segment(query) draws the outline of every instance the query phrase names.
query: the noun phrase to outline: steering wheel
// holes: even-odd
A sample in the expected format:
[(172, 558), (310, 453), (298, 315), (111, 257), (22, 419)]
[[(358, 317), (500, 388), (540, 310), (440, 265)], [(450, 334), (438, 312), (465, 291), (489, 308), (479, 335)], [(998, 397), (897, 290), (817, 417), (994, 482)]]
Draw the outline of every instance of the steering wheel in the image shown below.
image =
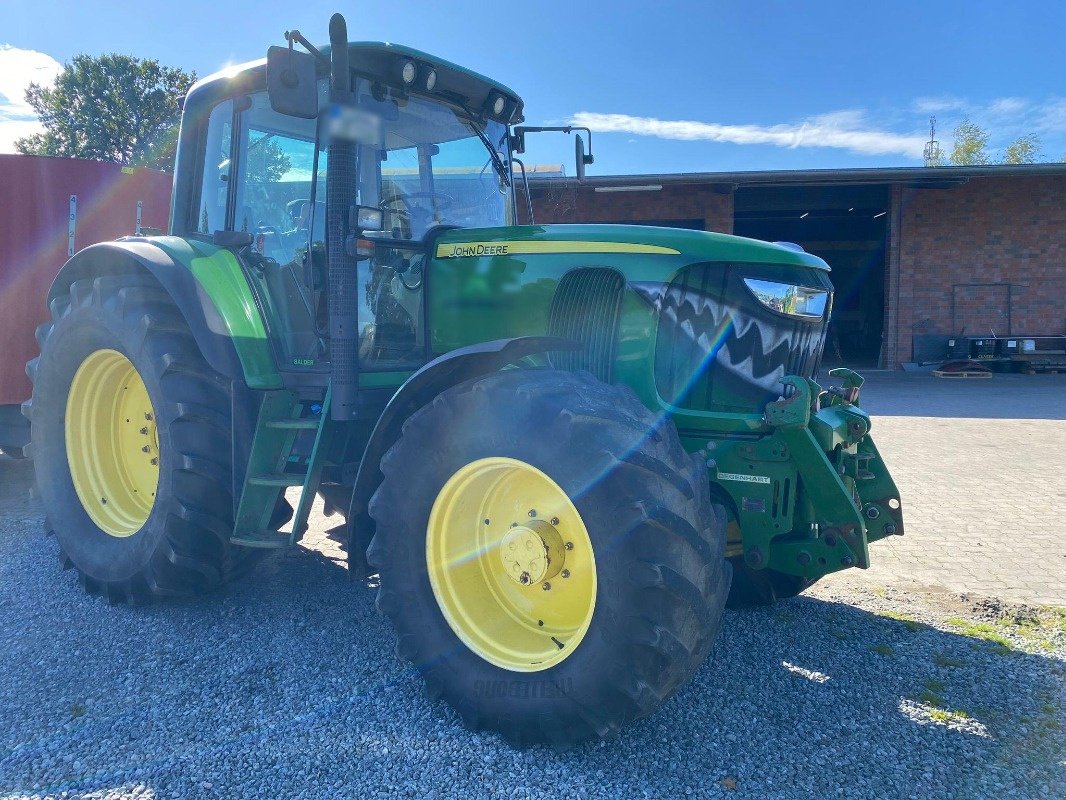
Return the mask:
[(404, 288), (410, 291), (416, 291), (421, 288), (423, 281), (424, 255), (419, 254), (412, 259), (407, 269), (402, 272), (397, 272), (397, 276)]
[[(435, 192), (422, 191), (401, 194), (382, 201), (381, 208), (386, 211), (405, 215), (411, 223), (417, 223), (417, 227), (423, 231), (429, 228), (434, 221), (434, 215), (452, 210), (456, 204), (456, 200), (451, 196)], [(412, 204), (411, 200), (424, 200), (429, 201), (429, 207)]]

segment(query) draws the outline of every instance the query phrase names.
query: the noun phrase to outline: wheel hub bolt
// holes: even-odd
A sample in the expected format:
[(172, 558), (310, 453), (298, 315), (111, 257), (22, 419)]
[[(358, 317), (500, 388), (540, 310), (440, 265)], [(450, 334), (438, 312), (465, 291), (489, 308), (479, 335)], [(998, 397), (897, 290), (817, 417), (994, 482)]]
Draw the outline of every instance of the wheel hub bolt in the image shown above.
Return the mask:
[(880, 513), (878, 508), (875, 506), (869, 506), (866, 510), (866, 515), (869, 519), (873, 520), (878, 518)]
[(146, 427), (142, 427), (139, 432), (139, 433), (143, 435), (147, 435), (148, 433), (148, 428)]
[(537, 514), (536, 510), (532, 509), (528, 512), (528, 516), (532, 518), (536, 518)]
[(561, 576), (564, 578), (569, 578), (570, 576), (570, 571), (567, 569), (563, 569), (561, 572)]
[(498, 544), (503, 570), (510, 579), (524, 586), (547, 583), (562, 570), (564, 559), (564, 549), (561, 537), (553, 527), (539, 520), (510, 528)]
[(552, 517), (550, 521), (550, 525), (557, 526), (559, 523), (559, 519), (556, 517)]
[(542, 585), (543, 590), (547, 591), (551, 589), (551, 586), (550, 582), (544, 582)]
[(144, 452), (146, 453), (150, 452), (150, 446), (146, 445), (141, 448), (143, 453)]
[(566, 542), (564, 546), (567, 551), (573, 550), (573, 546), (574, 547), (572, 542)]

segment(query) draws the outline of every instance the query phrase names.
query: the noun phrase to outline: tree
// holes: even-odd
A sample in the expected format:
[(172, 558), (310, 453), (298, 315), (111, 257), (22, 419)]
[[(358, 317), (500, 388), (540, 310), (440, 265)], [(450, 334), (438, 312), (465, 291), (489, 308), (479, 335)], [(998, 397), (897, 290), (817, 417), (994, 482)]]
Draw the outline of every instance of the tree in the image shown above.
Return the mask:
[[(954, 130), (954, 145), (948, 161), (953, 165), (983, 165), (991, 163), (987, 151), (990, 135), (982, 128), (966, 118)], [(1037, 135), (1031, 133), (1020, 137), (1010, 144), (1004, 151), (1001, 164), (1034, 164), (1042, 157), (1041, 142)], [(942, 162), (932, 162), (927, 152), (926, 159), (927, 166), (940, 166)]]
[(245, 157), (247, 163), (245, 180), (249, 183), (256, 184), (271, 184), (280, 182), (291, 167), (291, 160), (274, 138), (273, 134), (260, 134), (253, 131)]
[(45, 131), (15, 141), (16, 149), (23, 154), (52, 155), (107, 161), (172, 170), (180, 115), (179, 100), (195, 81), (195, 74), (160, 65), (158, 61), (111, 53), (97, 57), (81, 54), (75, 56), (63, 69), (51, 87), (31, 83), (26, 92), (26, 100), (38, 115)]
[(1040, 139), (1034, 134), (1029, 134), (1019, 138), (1006, 148), (1002, 162), (1006, 164), (1032, 164), (1037, 162), (1042, 154)]
[(989, 139), (989, 134), (979, 126), (968, 119), (964, 119), (956, 128), (954, 132), (954, 144), (950, 157), (950, 163), (954, 165), (981, 165), (988, 164), (987, 147)]

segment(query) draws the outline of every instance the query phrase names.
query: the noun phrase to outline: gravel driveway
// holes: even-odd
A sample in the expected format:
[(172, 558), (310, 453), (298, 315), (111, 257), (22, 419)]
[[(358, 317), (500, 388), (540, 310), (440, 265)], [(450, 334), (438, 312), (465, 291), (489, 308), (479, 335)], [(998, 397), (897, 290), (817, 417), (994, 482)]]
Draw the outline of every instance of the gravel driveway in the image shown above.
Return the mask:
[(392, 654), (393, 635), (373, 605), (373, 589), (349, 581), (335, 550), (300, 548), (263, 564), (250, 578), (211, 598), (130, 609), (85, 596), (71, 573), (58, 571), (55, 542), (41, 535), (40, 513), (28, 496), (29, 465), (0, 461), (0, 797), (254, 798), (259, 797), (571, 797), (1061, 797), (1066, 781), (1064, 693), (1066, 621), (1060, 614), (957, 597), (830, 587), (771, 609), (728, 613), (717, 648), (695, 679), (657, 714), (613, 740), (560, 754), (542, 748), (515, 752), (495, 736), (467, 733), (447, 707), (424, 700), (418, 679)]

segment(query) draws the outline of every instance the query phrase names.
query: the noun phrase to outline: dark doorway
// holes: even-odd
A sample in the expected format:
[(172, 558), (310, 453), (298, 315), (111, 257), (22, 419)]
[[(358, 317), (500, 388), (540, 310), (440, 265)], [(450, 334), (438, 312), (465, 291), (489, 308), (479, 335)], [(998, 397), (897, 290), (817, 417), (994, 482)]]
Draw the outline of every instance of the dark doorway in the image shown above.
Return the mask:
[(615, 224), (617, 223), (631, 225), (654, 226), (698, 230), (705, 230), (705, 221), (702, 219), (637, 219), (635, 220), (603, 220), (591, 221), (595, 224)]
[(889, 189), (883, 185), (805, 186), (740, 187), (735, 194), (734, 234), (758, 239), (791, 242), (822, 258), (830, 265), (835, 294), (824, 363), (829, 366), (843, 365), (868, 368), (881, 366), (885, 302), (885, 275)]

